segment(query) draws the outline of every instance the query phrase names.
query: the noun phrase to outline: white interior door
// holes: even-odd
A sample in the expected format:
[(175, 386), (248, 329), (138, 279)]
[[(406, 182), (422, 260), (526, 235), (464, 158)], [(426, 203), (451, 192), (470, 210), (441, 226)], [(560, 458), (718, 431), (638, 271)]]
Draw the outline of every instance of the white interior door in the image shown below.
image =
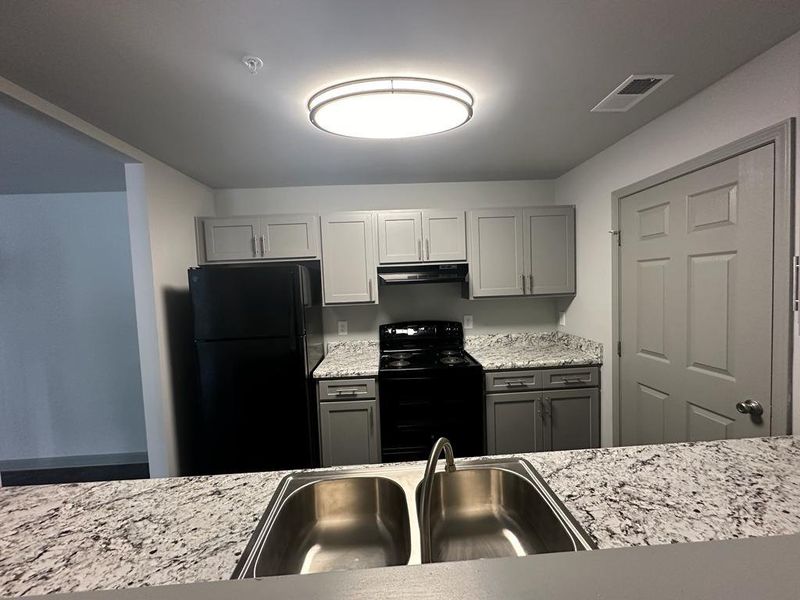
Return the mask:
[[(770, 435), (773, 294), (772, 289), (774, 178), (774, 148), (771, 144), (622, 199), (620, 204), (621, 256), (620, 318), (622, 351), (620, 373), (621, 440), (623, 444), (654, 443)], [(757, 402), (763, 414), (740, 413), (736, 403)]]

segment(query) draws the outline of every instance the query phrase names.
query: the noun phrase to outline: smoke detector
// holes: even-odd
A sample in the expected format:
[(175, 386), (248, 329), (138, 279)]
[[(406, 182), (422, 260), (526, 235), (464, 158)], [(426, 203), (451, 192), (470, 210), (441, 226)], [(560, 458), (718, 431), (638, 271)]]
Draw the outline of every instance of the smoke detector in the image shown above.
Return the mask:
[(249, 55), (245, 55), (241, 60), (250, 73), (254, 75), (264, 66), (263, 60), (257, 56)]
[(590, 111), (592, 112), (626, 112), (674, 76), (670, 74), (646, 74), (644, 75), (630, 75), (607, 96)]

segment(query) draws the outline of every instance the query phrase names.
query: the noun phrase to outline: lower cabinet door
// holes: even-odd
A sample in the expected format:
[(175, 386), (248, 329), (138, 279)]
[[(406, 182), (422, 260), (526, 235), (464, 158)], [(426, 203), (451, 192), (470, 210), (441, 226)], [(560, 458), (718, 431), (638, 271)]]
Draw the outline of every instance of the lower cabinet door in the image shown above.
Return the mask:
[(369, 400), (338, 402), (320, 402), (320, 429), (322, 466), (354, 465), (380, 462), (379, 429), (377, 419), (377, 402), (373, 399)]
[(543, 444), (545, 450), (567, 450), (599, 447), (600, 422), (599, 413), (599, 390), (595, 388), (578, 389), (542, 392), (543, 412)]
[(542, 427), (541, 410), (542, 392), (522, 392), (517, 393), (488, 394), (486, 398), (487, 414), (487, 447), (489, 454), (499, 454), (532, 452), (542, 450)]

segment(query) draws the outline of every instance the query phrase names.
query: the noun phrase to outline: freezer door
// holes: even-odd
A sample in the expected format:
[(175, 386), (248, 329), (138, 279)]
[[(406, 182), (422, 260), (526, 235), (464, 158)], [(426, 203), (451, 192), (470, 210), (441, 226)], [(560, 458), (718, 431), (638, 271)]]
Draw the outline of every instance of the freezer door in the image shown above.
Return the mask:
[(194, 312), (195, 340), (219, 340), (264, 337), (294, 337), (305, 335), (302, 279), (307, 277), (303, 267), (298, 265), (261, 265), (257, 266), (215, 266), (189, 269), (189, 280)]
[(316, 428), (308, 382), (304, 370), (304, 339), (291, 338), (202, 342), (196, 342), (201, 387), (196, 411), (197, 421), (193, 446), (194, 472), (203, 474), (277, 470), (316, 466), (315, 442)]

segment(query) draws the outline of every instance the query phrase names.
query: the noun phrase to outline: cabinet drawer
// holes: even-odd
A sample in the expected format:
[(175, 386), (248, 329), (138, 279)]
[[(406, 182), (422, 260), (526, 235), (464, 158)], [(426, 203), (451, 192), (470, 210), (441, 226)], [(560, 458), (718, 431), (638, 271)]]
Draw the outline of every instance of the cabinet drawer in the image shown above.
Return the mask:
[(594, 387), (599, 386), (599, 368), (593, 366), (589, 367), (573, 367), (557, 369), (550, 369), (542, 371), (542, 381), (544, 389), (553, 389), (579, 387)]
[(376, 387), (374, 379), (343, 379), (339, 380), (319, 380), (319, 401), (341, 400), (364, 399), (376, 398)]
[(543, 371), (529, 370), (520, 370), (516, 371), (492, 372), (486, 374), (486, 391), (489, 392), (516, 392), (528, 390), (538, 390), (542, 388), (542, 379)]

